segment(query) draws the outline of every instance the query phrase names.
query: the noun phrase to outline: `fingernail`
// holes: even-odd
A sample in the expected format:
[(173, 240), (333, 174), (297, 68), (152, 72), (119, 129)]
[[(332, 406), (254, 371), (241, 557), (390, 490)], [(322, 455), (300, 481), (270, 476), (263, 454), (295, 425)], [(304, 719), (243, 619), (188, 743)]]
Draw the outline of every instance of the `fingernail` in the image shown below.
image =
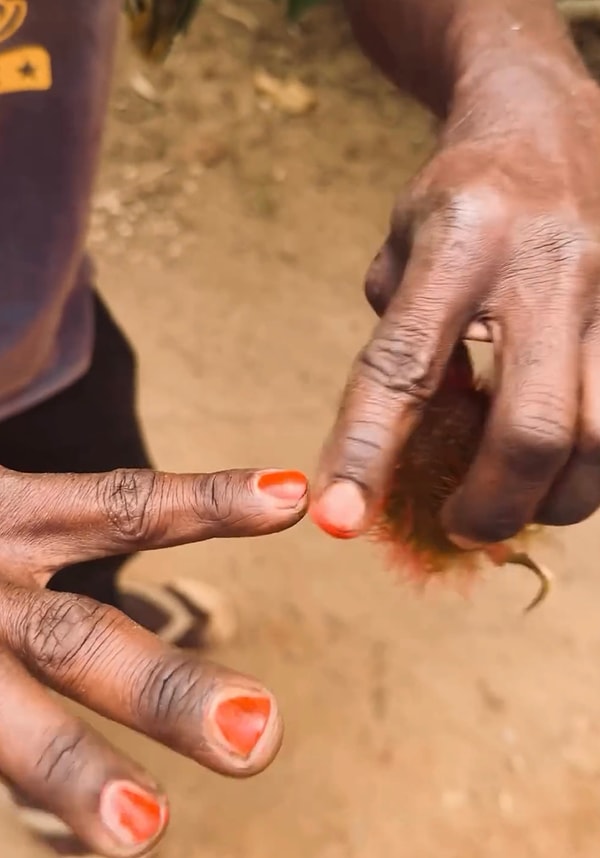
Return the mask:
[(261, 474), (257, 482), (259, 490), (279, 500), (293, 502), (298, 502), (306, 495), (308, 488), (308, 481), (305, 475), (297, 471), (272, 471)]
[(360, 535), (364, 527), (366, 510), (366, 503), (360, 488), (354, 483), (348, 481), (336, 482), (327, 488), (316, 504), (310, 509), (310, 514), (315, 524), (331, 536), (341, 539), (350, 539)]
[(100, 802), (100, 815), (103, 823), (122, 846), (138, 846), (153, 841), (165, 826), (168, 819), (168, 810), (166, 804), (130, 781), (115, 781), (108, 784), (102, 792)]
[(268, 697), (238, 696), (221, 701), (217, 706), (214, 717), (217, 725), (224, 740), (236, 754), (247, 757), (251, 754), (265, 730), (268, 723), (272, 706), (271, 701)]
[(468, 551), (480, 550), (485, 546), (482, 544), (454, 534), (448, 534), (448, 539), (453, 543), (459, 548), (463, 550)]

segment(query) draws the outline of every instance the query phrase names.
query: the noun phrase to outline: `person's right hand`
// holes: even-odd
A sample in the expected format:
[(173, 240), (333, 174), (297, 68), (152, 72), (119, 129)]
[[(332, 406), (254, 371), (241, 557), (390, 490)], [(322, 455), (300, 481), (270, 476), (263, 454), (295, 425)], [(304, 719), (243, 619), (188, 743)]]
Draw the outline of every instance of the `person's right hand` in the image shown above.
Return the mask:
[[(459, 547), (475, 549), (511, 540), (528, 525), (567, 526), (583, 521), (600, 509), (600, 165), (600, 89), (579, 62), (554, 9), (546, 1), (481, 3), (473, 0), (457, 33), (474, 32), (484, 45), (458, 75), (434, 154), (402, 193), (393, 213), (389, 233), (366, 278), (367, 297), (380, 319), (352, 367), (334, 427), (325, 447), (313, 488), (315, 521), (329, 533), (349, 539), (369, 531), (387, 496), (398, 459), (440, 385), (461, 340), (492, 339), (495, 355), (494, 387), (491, 407), (480, 443), (465, 478), (443, 505), (440, 524)], [(370, 28), (393, 39), (394, 27), (382, 25), (407, 4), (356, 2)], [(493, 27), (495, 14), (500, 22), (514, 15), (510, 52)], [(545, 26), (547, 55), (540, 54), (535, 36)], [(410, 4), (415, 14), (426, 16), (436, 3)], [(434, 30), (438, 20), (431, 16), (426, 25)], [(447, 437), (449, 460), (455, 439)]]
[(251, 776), (265, 768), (277, 754), (282, 736), (282, 724), (274, 697), (259, 682), (167, 646), (116, 610), (83, 597), (43, 589), (56, 569), (89, 559), (216, 538), (254, 536), (281, 531), (295, 524), (305, 514), (308, 492), (305, 478), (296, 472), (229, 471), (215, 474), (175, 476), (145, 471), (121, 471), (95, 475), (28, 475), (0, 469), (0, 735), (0, 774), (29, 797), (64, 820), (88, 848), (105, 856), (133, 856), (145, 852), (162, 835), (168, 819), (167, 800), (152, 778), (59, 704), (43, 684), (111, 719), (147, 735), (216, 772), (237, 777)]

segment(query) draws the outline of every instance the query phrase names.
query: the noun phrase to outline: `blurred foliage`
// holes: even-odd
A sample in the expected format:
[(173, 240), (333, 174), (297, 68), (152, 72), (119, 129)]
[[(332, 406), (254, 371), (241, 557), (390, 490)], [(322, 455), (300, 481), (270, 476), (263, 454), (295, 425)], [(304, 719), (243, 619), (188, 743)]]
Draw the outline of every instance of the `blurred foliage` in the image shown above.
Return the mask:
[(323, 0), (286, 0), (288, 17), (294, 20), (298, 19), (305, 11), (314, 6), (325, 1)]

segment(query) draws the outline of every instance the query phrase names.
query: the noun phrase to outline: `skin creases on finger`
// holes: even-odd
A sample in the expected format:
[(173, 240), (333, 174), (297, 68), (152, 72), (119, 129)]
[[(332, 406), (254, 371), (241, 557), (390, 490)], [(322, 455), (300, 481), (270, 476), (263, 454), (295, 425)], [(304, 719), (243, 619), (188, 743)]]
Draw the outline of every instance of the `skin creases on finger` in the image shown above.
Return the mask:
[(514, 536), (535, 519), (535, 511), (569, 457), (576, 433), (579, 385), (579, 322), (576, 310), (557, 301), (554, 306), (548, 299), (544, 316), (531, 312), (522, 312), (502, 318), (502, 352), (493, 403), (480, 448), (463, 484), (446, 504), (441, 517), (449, 537), (462, 547), (502, 542)]
[(62, 819), (82, 843), (96, 854), (113, 858), (140, 855), (158, 841), (168, 822), (167, 800), (154, 783), (136, 764), (119, 754), (100, 736), (78, 719), (64, 711), (57, 700), (37, 683), (5, 648), (0, 651), (0, 676), (3, 692), (0, 702), (0, 732), (4, 739), (0, 746), (0, 773), (30, 799)]
[(135, 624), (115, 609), (82, 597), (48, 591), (31, 592), (10, 587), (0, 601), (0, 632), (13, 650), (18, 652), (28, 667), (50, 687), (104, 716), (145, 734), (204, 766), (229, 776), (244, 777), (259, 773), (272, 762), (281, 746), (283, 727), (276, 700), (258, 681), (202, 660), (193, 653), (187, 653), (165, 645), (155, 636)]
[(600, 321), (596, 321), (586, 332), (581, 352), (582, 377), (579, 418), (576, 442), (570, 458), (537, 510), (535, 518), (536, 522), (549, 526), (569, 526), (585, 520), (600, 508), (600, 386), (598, 382), (598, 368), (600, 364)]
[[(329, 534), (340, 539), (349, 539), (360, 534), (362, 530), (370, 525), (370, 521), (363, 512), (363, 500), (360, 488), (350, 481), (340, 481), (335, 483), (326, 493), (317, 509), (311, 510), (311, 514), (316, 523)], [(471, 378), (473, 373), (469, 351), (463, 342), (459, 341), (453, 350), (451, 356), (446, 365), (446, 380), (450, 379), (454, 376), (460, 379)], [(344, 528), (337, 528), (332, 522), (336, 517), (344, 521)], [(371, 504), (371, 514), (375, 515), (380, 512), (376, 505)], [(393, 474), (394, 462), (389, 465), (389, 475)]]
[(312, 519), (324, 530), (334, 536), (352, 538), (363, 533), (385, 496), (397, 457), (416, 425), (424, 407), (439, 385), (448, 361), (477, 304), (486, 246), (484, 241), (461, 242), (459, 246), (465, 252), (457, 255), (451, 233), (441, 234), (433, 230), (430, 235), (422, 232), (416, 241), (402, 282), (366, 348), (360, 353), (351, 373), (336, 422), (322, 454), (313, 490)]
[(165, 547), (216, 538), (265, 535), (282, 531), (296, 524), (304, 516), (308, 502), (308, 482), (301, 472), (289, 470), (247, 471), (226, 471), (213, 474), (179, 475), (139, 470), (119, 470), (104, 474), (18, 474), (12, 471), (0, 478), (7, 481), (5, 495), (11, 499), (12, 532), (4, 535), (12, 540), (9, 570), (33, 570), (41, 584), (45, 584), (50, 574), (57, 568), (97, 557)]

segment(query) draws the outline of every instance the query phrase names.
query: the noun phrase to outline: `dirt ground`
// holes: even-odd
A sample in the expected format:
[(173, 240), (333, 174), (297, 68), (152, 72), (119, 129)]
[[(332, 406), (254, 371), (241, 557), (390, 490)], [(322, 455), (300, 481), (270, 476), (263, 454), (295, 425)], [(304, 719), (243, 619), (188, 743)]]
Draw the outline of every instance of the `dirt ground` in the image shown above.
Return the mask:
[[(321, 535), (308, 521), (286, 534), (258, 541), (213, 543), (144, 556), (133, 564), (130, 575), (162, 579), (183, 574), (199, 575), (231, 592), (241, 612), (240, 639), (214, 657), (261, 677), (277, 692), (288, 725), (282, 755), (269, 772), (250, 782), (224, 781), (124, 730), (104, 724), (110, 738), (137, 756), (168, 786), (174, 819), (160, 858), (506, 858), (597, 858), (600, 841), (600, 594), (598, 521), (592, 521), (564, 533), (559, 545), (540, 549), (558, 577), (552, 599), (525, 620), (520, 612), (535, 585), (517, 570), (488, 573), (468, 600), (445, 590), (418, 596), (386, 573), (377, 550), (368, 544), (340, 544)], [(155, 93), (130, 80), (140, 70), (127, 51), (121, 50), (91, 234), (104, 292), (137, 346), (141, 362), (141, 407), (156, 460), (164, 469), (201, 470), (233, 466), (290, 466), (312, 471), (351, 360), (374, 323), (360, 290), (363, 273), (383, 236), (394, 194), (428, 152), (430, 122), (368, 69), (335, 10), (318, 11), (298, 29), (288, 30), (272, 0), (242, 0), (238, 6), (212, 0), (163, 70), (147, 74)], [(253, 76), (262, 69), (279, 78), (294, 73), (319, 97), (315, 110), (300, 116), (287, 116), (254, 91)], [(6, 822), (11, 855), (22, 858), (42, 855)]]

